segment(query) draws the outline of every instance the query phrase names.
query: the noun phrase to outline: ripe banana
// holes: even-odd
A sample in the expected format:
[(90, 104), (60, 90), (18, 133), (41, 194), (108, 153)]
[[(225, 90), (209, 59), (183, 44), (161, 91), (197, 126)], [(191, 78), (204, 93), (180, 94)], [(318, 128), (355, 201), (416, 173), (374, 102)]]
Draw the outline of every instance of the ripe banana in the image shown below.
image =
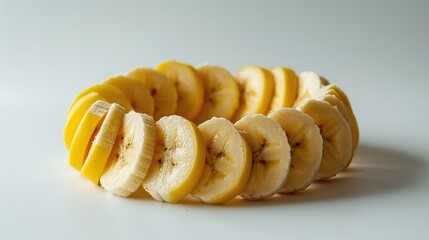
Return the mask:
[(87, 178), (95, 184), (98, 184), (99, 180), (101, 176), (114, 144), (124, 115), (126, 111), (123, 107), (115, 103), (113, 103), (110, 107), (102, 124), (100, 129), (96, 135), (92, 144), (90, 147), (88, 154), (81, 170), (81, 175)]
[(91, 92), (83, 97), (76, 101), (67, 118), (66, 125), (65, 123), (63, 138), (64, 136), (64, 142), (67, 149), (70, 149), (70, 146), (76, 131), (83, 117), (93, 103), (95, 103), (97, 100), (106, 101), (101, 95), (95, 92)]
[(85, 159), (92, 144), (92, 141), (97, 134), (105, 117), (111, 106), (109, 103), (99, 100), (94, 103), (91, 106), (85, 113), (77, 128), (72, 140), (70, 147), (69, 158), (69, 164), (76, 169), (80, 170), (85, 161)]
[(152, 117), (144, 114), (131, 111), (125, 115), (114, 146), (107, 163), (105, 167), (105, 171), (100, 179), (101, 186), (109, 192), (123, 197), (127, 197), (132, 193), (136, 191), (141, 184), (149, 169), (152, 162), (155, 142), (155, 123)]
[(274, 111), (268, 117), (279, 123), (286, 134), (291, 150), (291, 163), (287, 180), (283, 186), (279, 191), (281, 193), (291, 193), (304, 190), (312, 183), (320, 167), (321, 163), (323, 147), (323, 141), (318, 128), (313, 119), (308, 115), (293, 108), (285, 108)]
[(156, 71), (160, 72), (163, 74), (173, 83), (177, 90), (178, 96), (178, 101), (177, 105), (176, 114), (184, 117), (189, 120), (193, 120), (199, 113), (202, 107), (204, 98), (204, 88), (203, 84), (196, 71), (192, 66), (182, 63), (174, 61), (168, 61), (160, 64), (156, 67)]
[(285, 107), (292, 107), (297, 97), (298, 91), (298, 79), (295, 73), (292, 69), (276, 66), (271, 69), (271, 72), (274, 77), (274, 91), (272, 101), (268, 113), (272, 112), (278, 109)]
[(205, 149), (204, 139), (197, 127), (191, 122), (182, 117), (175, 115), (160, 118), (156, 125), (156, 136), (155, 149), (152, 163), (149, 172), (143, 182), (144, 189), (155, 199), (159, 201), (174, 202), (178, 202), (194, 189), (198, 182), (204, 169)]
[(290, 149), (289, 143), (284, 131), (280, 125), (272, 119), (260, 114), (256, 114), (251, 116), (247, 116), (235, 123), (236, 127), (250, 146), (252, 153), (252, 168), (248, 182), (244, 190), (240, 195), (245, 199), (252, 200), (266, 199), (277, 193), (284, 184), (287, 178), (288, 173), (291, 160)]
[(326, 102), (311, 99), (308, 100), (302, 105), (297, 108), (299, 110), (310, 115), (318, 126), (323, 139), (323, 153), (321, 165), (319, 171), (316, 176), (315, 180), (327, 179), (334, 176), (344, 168), (350, 159), (352, 152), (352, 138), (350, 128), (348, 124), (339, 111), (333, 106)]
[(240, 119), (245, 116), (259, 113), (266, 114), (272, 98), (274, 87), (274, 80), (272, 74), (268, 71), (260, 67), (252, 65), (247, 65), (240, 69), (237, 74), (236, 78), (238, 82), (240, 91), (240, 102), (238, 110), (233, 118), (234, 122), (238, 121)]
[(202, 176), (196, 188), (192, 191), (192, 195), (196, 198), (205, 203), (216, 204), (221, 204), (234, 198), (243, 191), (247, 183), (251, 169), (252, 161), (252, 155), (250, 147), (230, 121), (226, 119), (213, 117), (213, 118), (199, 125), (198, 128), (202, 133), (205, 143), (206, 156), (205, 161), (206, 165)]
[(316, 73), (312, 72), (303, 72), (299, 74), (298, 78), (299, 82), (298, 87), (298, 95), (296, 100), (294, 104), (294, 108), (304, 103), (306, 100), (314, 98), (322, 87), (328, 85), (329, 83), (325, 78), (319, 77)]
[(116, 76), (107, 79), (103, 82), (106, 84), (110, 84), (116, 86), (124, 92), (132, 106), (134, 110), (141, 113), (145, 113), (153, 116), (154, 110), (154, 101), (148, 89), (144, 84), (139, 81), (135, 79), (123, 76)]
[[(353, 146), (357, 145), (358, 144), (354, 141), (357, 141), (357, 139), (355, 135), (354, 136), (355, 133), (352, 128), (352, 123), (348, 113), (348, 109), (347, 108), (343, 102), (333, 95), (327, 94), (314, 98), (317, 100), (328, 102), (331, 105), (337, 108), (337, 109), (341, 114), (341, 115), (346, 121), (351, 131), (352, 137), (352, 145)], [(345, 169), (350, 164), (352, 160), (354, 155), (355, 149), (352, 147), (352, 152), (352, 153), (348, 162), (347, 163)]]
[(69, 108), (68, 112), (68, 116), (69, 115), (74, 106), (74, 105), (79, 99), (92, 92), (95, 92), (99, 94), (110, 103), (117, 103), (122, 106), (128, 111), (132, 110), (133, 108), (127, 97), (122, 90), (117, 87), (113, 86), (109, 84), (105, 84), (100, 84), (94, 85), (79, 93), (78, 95), (73, 101)]
[(194, 121), (197, 125), (213, 117), (223, 117), (227, 119), (231, 119), (238, 107), (240, 97), (237, 83), (233, 76), (225, 69), (221, 67), (213, 65), (205, 65), (196, 69), (198, 74), (203, 83), (205, 89), (203, 106), (200, 112)]
[(125, 75), (128, 77), (134, 78), (144, 83), (151, 94), (153, 98), (154, 102), (154, 114), (153, 116), (155, 120), (159, 120), (162, 116), (168, 116), (174, 114), (177, 108), (178, 93), (173, 83), (169, 81), (167, 77), (160, 73), (156, 71), (149, 68), (136, 68)]

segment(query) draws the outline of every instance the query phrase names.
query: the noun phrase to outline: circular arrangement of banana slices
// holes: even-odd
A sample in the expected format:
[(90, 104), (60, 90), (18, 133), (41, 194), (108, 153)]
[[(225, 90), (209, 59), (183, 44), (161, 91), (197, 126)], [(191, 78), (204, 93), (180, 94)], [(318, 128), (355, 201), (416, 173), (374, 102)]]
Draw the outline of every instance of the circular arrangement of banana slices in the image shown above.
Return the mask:
[(253, 65), (243, 66), (235, 76), (220, 66), (206, 64), (196, 68), (178, 61), (168, 61), (160, 64), (154, 69), (138, 67), (123, 75), (112, 77), (81, 92), (73, 101), (68, 111), (64, 134), (65, 145), (69, 151), (69, 164), (93, 183), (118, 196), (127, 197), (141, 187), (156, 200), (175, 203), (189, 196), (208, 204), (221, 204), (238, 197), (250, 200), (268, 199), (276, 194), (285, 194), (303, 191), (315, 181), (332, 178), (350, 165), (359, 142), (359, 129), (348, 98), (342, 90), (314, 72), (303, 72), (297, 75), (292, 69), (276, 66), (269, 70)]

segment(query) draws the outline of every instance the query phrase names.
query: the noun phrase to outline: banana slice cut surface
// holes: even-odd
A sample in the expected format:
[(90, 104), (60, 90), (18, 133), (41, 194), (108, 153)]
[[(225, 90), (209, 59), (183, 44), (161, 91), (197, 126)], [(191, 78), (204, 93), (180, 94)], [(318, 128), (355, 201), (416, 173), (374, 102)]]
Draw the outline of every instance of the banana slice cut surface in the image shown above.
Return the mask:
[(274, 89), (272, 101), (268, 113), (269, 113), (281, 108), (288, 107), (292, 107), (297, 97), (298, 91), (298, 79), (295, 73), (292, 69), (276, 66), (271, 69), (271, 72), (274, 77)]
[(178, 95), (175, 87), (172, 82), (170, 82), (166, 76), (156, 71), (149, 68), (136, 68), (125, 75), (128, 77), (134, 78), (140, 81), (145, 84), (152, 96), (154, 101), (154, 114), (153, 116), (155, 120), (159, 120), (162, 116), (168, 116), (174, 114), (177, 108)]
[(154, 156), (150, 169), (147, 176), (143, 181), (143, 187), (153, 198), (159, 201), (173, 202), (174, 203), (182, 199), (195, 188), (203, 172), (205, 155), (205, 146), (203, 137), (197, 127), (191, 122), (182, 117), (175, 115), (160, 118), (156, 125), (156, 138)]
[(311, 116), (320, 129), (320, 133), (323, 139), (323, 152), (321, 165), (318, 173), (316, 176), (316, 180), (328, 179), (334, 176), (343, 169), (345, 168), (350, 159), (352, 152), (352, 137), (349, 125), (338, 110), (333, 106), (326, 102), (311, 99), (307, 101), (297, 109)]
[(219, 204), (224, 203), (232, 199), (242, 192), (246, 186), (250, 174), (252, 162), (252, 155), (250, 147), (232, 123), (228, 119), (214, 117), (198, 126), (204, 136), (206, 153), (205, 164), (206, 164), (204, 172), (197, 187), (192, 191), (192, 195), (196, 198), (205, 203), (214, 204)]
[(285, 133), (280, 125), (272, 119), (260, 114), (250, 116), (246, 116), (234, 124), (250, 146), (252, 153), (252, 168), (249, 179), (245, 188), (241, 195), (244, 199), (254, 200), (265, 199), (270, 197), (277, 193), (283, 186), (287, 178), (288, 173), (291, 160), (290, 147)]
[(275, 111), (269, 115), (269, 117), (279, 123), (286, 134), (291, 150), (291, 163), (287, 180), (283, 186), (279, 191), (281, 193), (291, 193), (304, 190), (312, 183), (320, 167), (321, 163), (323, 148), (323, 141), (318, 128), (313, 119), (308, 115), (293, 108), (284, 108)]
[(314, 98), (317, 94), (321, 88), (329, 84), (329, 82), (325, 79), (321, 77), (319, 77), (316, 73), (312, 72), (303, 72), (299, 74), (298, 79), (299, 83), (298, 84), (298, 95), (296, 100), (294, 104), (294, 108), (302, 104), (307, 100)]
[(151, 165), (154, 151), (155, 141), (155, 123), (152, 117), (144, 114), (131, 111), (125, 115), (113, 149), (106, 165), (104, 174), (100, 177), (100, 185), (109, 192), (120, 196), (127, 197), (132, 193), (136, 191), (141, 184)]

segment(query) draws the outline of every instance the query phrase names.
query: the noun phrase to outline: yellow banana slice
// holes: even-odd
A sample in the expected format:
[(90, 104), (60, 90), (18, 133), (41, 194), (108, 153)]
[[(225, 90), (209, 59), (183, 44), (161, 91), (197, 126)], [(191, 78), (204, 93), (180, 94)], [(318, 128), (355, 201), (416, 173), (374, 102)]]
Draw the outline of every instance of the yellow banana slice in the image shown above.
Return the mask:
[(117, 87), (113, 86), (109, 84), (98, 84), (90, 87), (80, 93), (73, 101), (68, 111), (69, 115), (72, 109), (73, 109), (75, 104), (79, 99), (92, 92), (95, 92), (99, 94), (110, 103), (116, 103), (122, 106), (128, 111), (132, 110), (133, 108), (130, 103), (127, 97), (122, 90)]
[(294, 104), (294, 108), (304, 103), (306, 100), (314, 98), (322, 87), (328, 85), (329, 83), (325, 78), (319, 77), (316, 73), (312, 72), (303, 72), (299, 74), (298, 79), (299, 82), (298, 87), (298, 95), (296, 100)]
[(178, 102), (176, 112), (176, 114), (184, 117), (189, 120), (193, 120), (200, 112), (203, 104), (204, 96), (204, 88), (203, 84), (196, 71), (192, 66), (182, 63), (174, 61), (168, 61), (160, 64), (156, 67), (156, 71), (158, 71), (165, 75), (174, 85), (176, 87), (178, 95)]
[(268, 71), (260, 67), (253, 65), (247, 65), (240, 69), (237, 73), (236, 78), (238, 82), (240, 91), (240, 105), (233, 119), (235, 122), (245, 116), (259, 113), (266, 114), (272, 98), (274, 87), (274, 80), (272, 74)]
[(200, 178), (204, 168), (205, 150), (205, 146), (203, 137), (197, 127), (191, 122), (182, 117), (175, 115), (160, 118), (156, 125), (156, 139), (154, 157), (148, 174), (143, 181), (143, 187), (153, 198), (159, 201), (174, 202), (178, 202), (194, 189)]
[(154, 110), (154, 101), (148, 89), (144, 84), (139, 81), (135, 79), (123, 76), (116, 76), (107, 79), (103, 82), (106, 84), (110, 84), (117, 87), (123, 91), (127, 97), (132, 106), (134, 110), (141, 113), (145, 113), (153, 116)]
[[(338, 86), (334, 85), (327, 85), (320, 90), (318, 95), (322, 95), (329, 94), (336, 96), (339, 99), (346, 105), (348, 114), (350, 121), (350, 125), (352, 133), (353, 141), (353, 148), (354, 152), (357, 148), (359, 143), (359, 131), (358, 124), (349, 101), (346, 95)], [(351, 163), (349, 162), (347, 166), (346, 167)]]
[(101, 95), (95, 92), (91, 92), (78, 100), (74, 105), (69, 114), (64, 128), (64, 132), (63, 136), (65, 145), (67, 149), (70, 149), (70, 146), (76, 131), (83, 117), (93, 103), (95, 103), (97, 100), (106, 101)]
[(97, 185), (101, 176), (114, 144), (124, 115), (126, 111), (123, 107), (115, 103), (113, 103), (110, 107), (102, 124), (100, 129), (96, 135), (92, 144), (89, 150), (88, 154), (84, 163), (81, 170), (81, 175), (85, 177)]
[(235, 125), (249, 145), (252, 151), (252, 168), (248, 182), (244, 190), (240, 195), (244, 198), (250, 200), (255, 200), (266, 199), (277, 193), (284, 184), (287, 178), (288, 173), (291, 160), (290, 147), (285, 133), (280, 125), (272, 119), (260, 114), (247, 116), (235, 123)]
[(319, 171), (316, 176), (315, 180), (327, 179), (334, 176), (344, 168), (350, 159), (352, 152), (352, 138), (350, 128), (348, 124), (339, 111), (333, 106), (326, 102), (310, 99), (297, 109), (310, 115), (318, 126), (323, 139), (323, 152), (321, 165)]
[(237, 83), (233, 76), (225, 69), (219, 66), (211, 65), (205, 65), (198, 68), (197, 69), (198, 74), (204, 85), (205, 92), (204, 97), (204, 101), (202, 109), (194, 121), (197, 125), (213, 117), (223, 117), (227, 119), (231, 119), (238, 107), (240, 97)]
[[(349, 116), (347, 108), (343, 102), (333, 95), (327, 94), (323, 95), (315, 98), (315, 100), (325, 101), (337, 108), (337, 109), (341, 114), (342, 116), (347, 122), (351, 131), (352, 137), (352, 146), (355, 146), (358, 144), (354, 141), (358, 141), (353, 130), (351, 126), (352, 126), (352, 122)], [(346, 165), (346, 168), (350, 164), (352, 160), (354, 155), (355, 149), (352, 147), (352, 153), (350, 158)]]
[(312, 183), (320, 167), (321, 163), (323, 147), (323, 141), (318, 128), (313, 119), (308, 115), (293, 108), (285, 108), (274, 111), (268, 117), (279, 123), (286, 134), (291, 150), (291, 163), (287, 180), (283, 186), (279, 191), (281, 193), (291, 193), (304, 190)]
[(274, 91), (272, 101), (268, 113), (269, 113), (278, 109), (286, 107), (292, 107), (297, 97), (298, 91), (298, 79), (295, 73), (292, 69), (276, 66), (271, 69), (271, 73), (273, 74), (274, 78)]
[(154, 152), (155, 138), (155, 123), (152, 117), (145, 114), (138, 113), (131, 111), (125, 115), (115, 144), (105, 168), (105, 172), (100, 179), (101, 186), (109, 192), (123, 197), (127, 197), (132, 193), (136, 191), (141, 184), (151, 165)]
[(111, 106), (109, 103), (99, 100), (94, 103), (91, 106), (85, 113), (77, 128), (70, 146), (69, 157), (69, 164), (76, 169), (79, 170), (81, 169), (89, 150), (91, 147), (93, 138), (98, 132), (108, 111)]
[(192, 195), (196, 198), (205, 203), (216, 204), (220, 204), (231, 200), (243, 191), (247, 183), (251, 171), (252, 159), (251, 150), (247, 143), (240, 134), (231, 122), (226, 119), (213, 117), (213, 118), (203, 123), (198, 126), (204, 137), (205, 143), (204, 145), (207, 151), (206, 156), (206, 166), (203, 174), (196, 188), (192, 191)]
[(169, 81), (167, 77), (163, 75), (163, 74), (149, 68), (136, 68), (125, 75), (128, 77), (134, 78), (145, 84), (152, 96), (154, 101), (154, 114), (153, 116), (155, 120), (159, 120), (162, 116), (168, 116), (174, 114), (177, 108), (178, 94), (176, 89), (172, 82)]

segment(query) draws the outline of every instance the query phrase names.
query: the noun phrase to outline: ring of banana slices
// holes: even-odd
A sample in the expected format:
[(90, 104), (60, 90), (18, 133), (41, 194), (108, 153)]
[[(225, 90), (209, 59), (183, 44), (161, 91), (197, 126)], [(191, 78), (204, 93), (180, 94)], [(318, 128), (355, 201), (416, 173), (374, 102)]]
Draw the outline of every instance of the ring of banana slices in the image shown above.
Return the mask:
[(154, 69), (146, 68), (136, 68), (126, 74), (112, 77), (79, 93), (70, 106), (64, 131), (64, 141), (69, 153), (69, 164), (89, 180), (113, 194), (127, 198), (142, 187), (154, 200), (176, 203), (189, 196), (208, 204), (221, 204), (238, 197), (250, 200), (267, 199), (277, 194), (295, 193), (307, 189), (314, 181), (331, 179), (350, 165), (359, 142), (359, 129), (348, 98), (340, 88), (313, 72), (303, 72), (297, 75), (292, 69), (276, 66), (269, 70), (255, 65), (246, 65), (234, 76), (218, 65), (205, 65), (195, 68), (187, 64), (175, 61), (168, 61), (160, 64)]

